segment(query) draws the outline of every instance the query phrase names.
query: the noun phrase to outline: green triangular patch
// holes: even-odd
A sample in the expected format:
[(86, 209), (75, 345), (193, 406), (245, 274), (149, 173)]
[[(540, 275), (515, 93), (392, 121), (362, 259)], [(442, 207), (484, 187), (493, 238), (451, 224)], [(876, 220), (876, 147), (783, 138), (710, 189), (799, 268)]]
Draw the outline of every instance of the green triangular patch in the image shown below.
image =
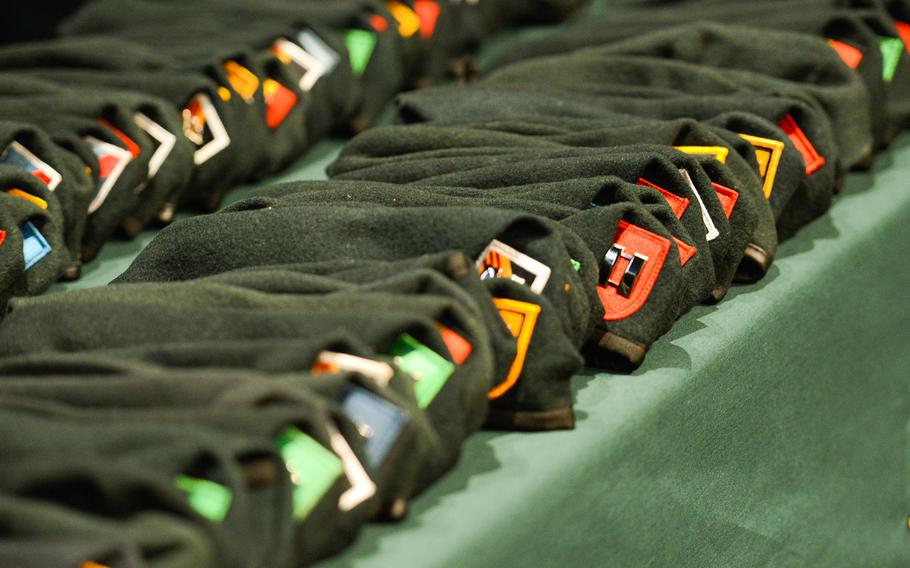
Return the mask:
[(363, 74), (372, 56), (377, 41), (377, 37), (375, 33), (366, 30), (356, 29), (350, 29), (345, 32), (345, 43), (348, 51), (351, 67), (354, 73), (359, 76)]

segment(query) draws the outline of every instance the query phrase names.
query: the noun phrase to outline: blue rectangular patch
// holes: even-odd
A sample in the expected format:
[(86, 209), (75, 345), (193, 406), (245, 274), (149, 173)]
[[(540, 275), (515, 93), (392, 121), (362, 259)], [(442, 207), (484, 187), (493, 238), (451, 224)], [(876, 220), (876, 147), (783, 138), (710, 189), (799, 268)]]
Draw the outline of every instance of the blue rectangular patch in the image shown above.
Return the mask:
[(20, 228), (23, 235), (23, 251), (25, 262), (25, 270), (29, 269), (49, 254), (52, 249), (45, 238), (32, 222), (26, 221)]
[(352, 420), (365, 440), (366, 457), (370, 466), (375, 469), (380, 467), (402, 431), (408, 418), (407, 413), (395, 405), (362, 388), (350, 385), (341, 395), (341, 407), (346, 416)]

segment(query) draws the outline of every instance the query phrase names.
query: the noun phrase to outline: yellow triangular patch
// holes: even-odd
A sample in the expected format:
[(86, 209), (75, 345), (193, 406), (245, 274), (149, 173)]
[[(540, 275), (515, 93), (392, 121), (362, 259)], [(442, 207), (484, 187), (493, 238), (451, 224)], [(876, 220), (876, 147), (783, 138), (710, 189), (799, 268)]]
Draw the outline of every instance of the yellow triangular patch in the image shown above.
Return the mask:
[(720, 162), (725, 164), (729, 154), (729, 150), (727, 147), (719, 146), (674, 146), (675, 149), (688, 154), (697, 155), (710, 155), (715, 157)]
[(756, 158), (759, 165), (759, 172), (763, 181), (763, 192), (767, 200), (770, 199), (774, 186), (776, 175), (785, 146), (783, 142), (777, 140), (765, 138), (744, 134), (738, 135), (751, 143), (755, 149)]

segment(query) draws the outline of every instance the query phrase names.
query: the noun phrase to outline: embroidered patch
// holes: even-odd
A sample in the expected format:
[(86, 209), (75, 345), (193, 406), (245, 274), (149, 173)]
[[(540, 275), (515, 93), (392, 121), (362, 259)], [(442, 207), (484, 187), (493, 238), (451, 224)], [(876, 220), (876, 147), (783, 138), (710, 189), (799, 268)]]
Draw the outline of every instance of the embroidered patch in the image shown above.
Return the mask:
[(359, 460), (356, 455), (340, 432), (331, 424), (327, 424), (326, 428), (328, 432), (331, 446), (334, 452), (341, 460), (344, 473), (351, 487), (339, 496), (338, 507), (343, 512), (351, 511), (376, 494), (376, 486)]
[(216, 523), (221, 523), (226, 517), (230, 509), (233, 498), (232, 492), (228, 487), (212, 481), (180, 474), (175, 480), (175, 486), (187, 495), (190, 506), (200, 515)]
[(253, 102), (260, 83), (259, 77), (250, 70), (234, 60), (230, 60), (223, 63), (223, 68), (226, 74), (228, 82), (233, 90), (240, 95), (242, 99), (248, 103)]
[(463, 364), (471, 354), (473, 347), (464, 337), (451, 329), (437, 323), (437, 328), (450, 353), (452, 360), (458, 365)]
[(910, 54), (910, 24), (902, 21), (895, 21), (894, 24), (899, 36), (908, 52)]
[(316, 440), (294, 427), (289, 427), (283, 431), (276, 441), (276, 445), (279, 450), (294, 486), (292, 499), (294, 518), (300, 521), (304, 520), (342, 474), (344, 470), (342, 462), (333, 452), (325, 448)]
[(19, 227), (23, 237), (23, 242), (24, 270), (28, 270), (48, 255), (53, 250), (43, 235), (31, 221), (27, 221)]
[(436, 2), (432, 0), (415, 0), (413, 9), (420, 20), (420, 34), (423, 39), (431, 39), (434, 33), (441, 11), (441, 6)]
[(364, 73), (371, 59), (377, 40), (376, 35), (370, 31), (358, 29), (350, 29), (345, 31), (344, 37), (349, 57), (351, 68), (355, 75), (360, 76)]
[(7, 236), (7, 232), (4, 230), (0, 229), (0, 246), (2, 246), (5, 242)]
[(863, 54), (861, 50), (847, 43), (833, 39), (828, 39), (827, 42), (837, 53), (847, 66), (853, 69), (857, 69), (859, 66), (863, 58)]
[(328, 351), (321, 351), (312, 369), (313, 374), (349, 372), (355, 372), (371, 380), (379, 386), (386, 387), (392, 379), (394, 371), (390, 365), (386, 363), (348, 354)]
[(740, 194), (736, 191), (730, 188), (714, 182), (712, 182), (712, 185), (724, 211), (726, 217), (730, 219)]
[(297, 38), (298, 44), (308, 53), (317, 59), (323, 65), (324, 75), (330, 74), (337, 67), (341, 60), (337, 51), (327, 44), (324, 40), (311, 30), (305, 29), (298, 33)]
[(509, 279), (530, 288), (534, 292), (538, 294), (542, 293), (551, 275), (551, 271), (549, 267), (512, 247), (498, 240), (493, 240), (483, 251), (475, 264), (481, 279), (502, 278)]
[(303, 92), (309, 92), (315, 85), (328, 71), (323, 63), (300, 46), (284, 38), (280, 38), (273, 43), (271, 50), (286, 67), (292, 79)]
[(645, 304), (658, 278), (671, 247), (669, 240), (635, 225), (621, 221), (612, 246), (601, 261), (601, 275), (597, 291), (604, 308), (604, 320), (609, 321), (618, 320), (634, 314)]
[(385, 18), (378, 14), (372, 14), (369, 19), (370, 24), (373, 28), (375, 30), (380, 33), (385, 33), (388, 29), (388, 22)]
[(414, 381), (415, 396), (419, 407), (423, 409), (427, 408), (454, 372), (455, 365), (421, 343), (409, 334), (402, 334), (391, 349), (390, 353), (394, 358), (396, 365), (403, 371), (411, 376)]
[(18, 142), (12, 141), (3, 152), (0, 156), (0, 163), (22, 168), (39, 179), (47, 185), (49, 190), (53, 192), (62, 180), (61, 174), (56, 170), (40, 159), (34, 154)]
[(7, 193), (12, 196), (23, 199), (32, 203), (42, 209), (46, 210), (48, 207), (48, 203), (44, 200), (38, 197), (16, 188), (8, 189)]
[(780, 121), (778, 125), (787, 135), (791, 141), (803, 157), (806, 167), (805, 171), (807, 176), (812, 174), (825, 165), (826, 161), (816, 150), (803, 131), (792, 116), (788, 114)]
[(720, 162), (725, 164), (729, 155), (729, 150), (727, 147), (719, 146), (674, 146), (674, 149), (692, 155), (709, 155), (714, 157)]
[(670, 206), (677, 218), (681, 218), (688, 207), (690, 202), (687, 198), (676, 195), (657, 185), (643, 178), (639, 178), (637, 184), (641, 186), (646, 186), (655, 189), (661, 193)]
[(96, 194), (88, 208), (88, 214), (94, 213), (103, 205), (127, 165), (132, 159), (131, 151), (87, 135), (83, 140), (90, 146), (98, 161), (99, 169), (96, 185)]
[(687, 170), (683, 169), (679, 169), (678, 171), (690, 188), (700, 206), (703, 224), (706, 232), (706, 240), (710, 242), (719, 237), (720, 233), (715, 224), (700, 194), (696, 188)]
[(204, 163), (222, 151), (230, 145), (230, 138), (209, 96), (204, 93), (199, 93), (190, 100), (187, 106), (182, 112), (184, 134), (196, 148), (194, 155), (194, 164), (199, 165)]
[(354, 424), (365, 441), (365, 449), (367, 462), (372, 468), (377, 469), (382, 465), (401, 433), (408, 419), (407, 413), (397, 406), (363, 388), (351, 385), (347, 385), (340, 395), (340, 405), (343, 412)]
[(674, 242), (677, 246), (681, 266), (684, 266), (693, 258), (697, 251), (696, 247), (688, 244), (676, 237), (673, 237)]
[(263, 83), (263, 92), (266, 108), (266, 124), (271, 128), (276, 128), (282, 124), (288, 115), (297, 104), (298, 98), (295, 93), (280, 83), (268, 77)]
[(777, 140), (749, 135), (740, 133), (739, 136), (749, 142), (754, 148), (756, 159), (758, 163), (760, 176), (763, 182), (763, 192), (767, 200), (770, 199), (773, 189), (777, 171), (785, 146), (783, 142)]
[(882, 76), (885, 82), (890, 83), (893, 81), (900, 59), (901, 54), (905, 48), (900, 38), (892, 37), (880, 37), (880, 47), (883, 60)]
[(512, 335), (516, 338), (516, 355), (505, 380), (491, 389), (488, 394), (488, 398), (492, 400), (500, 397), (507, 393), (517, 382), (520, 378), (539, 315), (542, 308), (537, 304), (502, 298), (493, 298), (494, 303), (498, 309), (501, 317)]
[(107, 128), (112, 131), (130, 153), (133, 159), (137, 157), (141, 154), (141, 149), (139, 145), (122, 131), (105, 119), (99, 119), (99, 122)]
[(171, 153), (176, 144), (176, 135), (166, 129), (143, 113), (137, 112), (133, 117), (135, 124), (149, 136), (152, 141), (154, 146), (148, 167), (148, 177), (153, 178), (158, 172)]
[(407, 6), (397, 1), (386, 2), (386, 7), (398, 24), (398, 31), (400, 36), (404, 38), (410, 38), (420, 30), (421, 22), (417, 14)]
[(580, 272), (582, 265), (580, 262), (574, 259), (570, 258), (570, 262), (573, 268), (576, 272)]
[(100, 564), (92, 561), (86, 561), (81, 564), (80, 568), (110, 568), (109, 566)]

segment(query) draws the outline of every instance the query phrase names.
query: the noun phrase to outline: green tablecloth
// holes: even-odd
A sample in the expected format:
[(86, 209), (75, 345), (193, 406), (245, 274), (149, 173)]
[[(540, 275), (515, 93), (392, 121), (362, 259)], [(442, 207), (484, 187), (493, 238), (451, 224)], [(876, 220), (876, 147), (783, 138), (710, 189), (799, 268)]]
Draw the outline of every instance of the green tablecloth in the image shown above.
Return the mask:
[[(329, 566), (761, 566), (910, 566), (910, 534), (906, 525), (910, 504), (910, 295), (910, 186), (910, 135), (878, 160), (873, 173), (851, 175), (833, 210), (782, 245), (778, 261), (766, 279), (754, 286), (737, 287), (720, 306), (695, 308), (655, 345), (644, 366), (631, 376), (600, 374), (593, 370), (575, 379), (579, 422), (576, 431), (535, 434), (480, 433), (468, 441), (459, 468), (417, 500), (404, 524), (368, 527), (351, 550), (325, 564)], [(109, 244), (98, 261), (86, 267), (84, 280), (55, 290), (104, 284), (117, 275), (152, 236), (149, 232), (135, 242)], [(319, 145), (281, 179), (323, 179), (323, 169), (340, 145), (330, 140)], [(240, 188), (230, 199), (246, 195), (251, 188)]]

